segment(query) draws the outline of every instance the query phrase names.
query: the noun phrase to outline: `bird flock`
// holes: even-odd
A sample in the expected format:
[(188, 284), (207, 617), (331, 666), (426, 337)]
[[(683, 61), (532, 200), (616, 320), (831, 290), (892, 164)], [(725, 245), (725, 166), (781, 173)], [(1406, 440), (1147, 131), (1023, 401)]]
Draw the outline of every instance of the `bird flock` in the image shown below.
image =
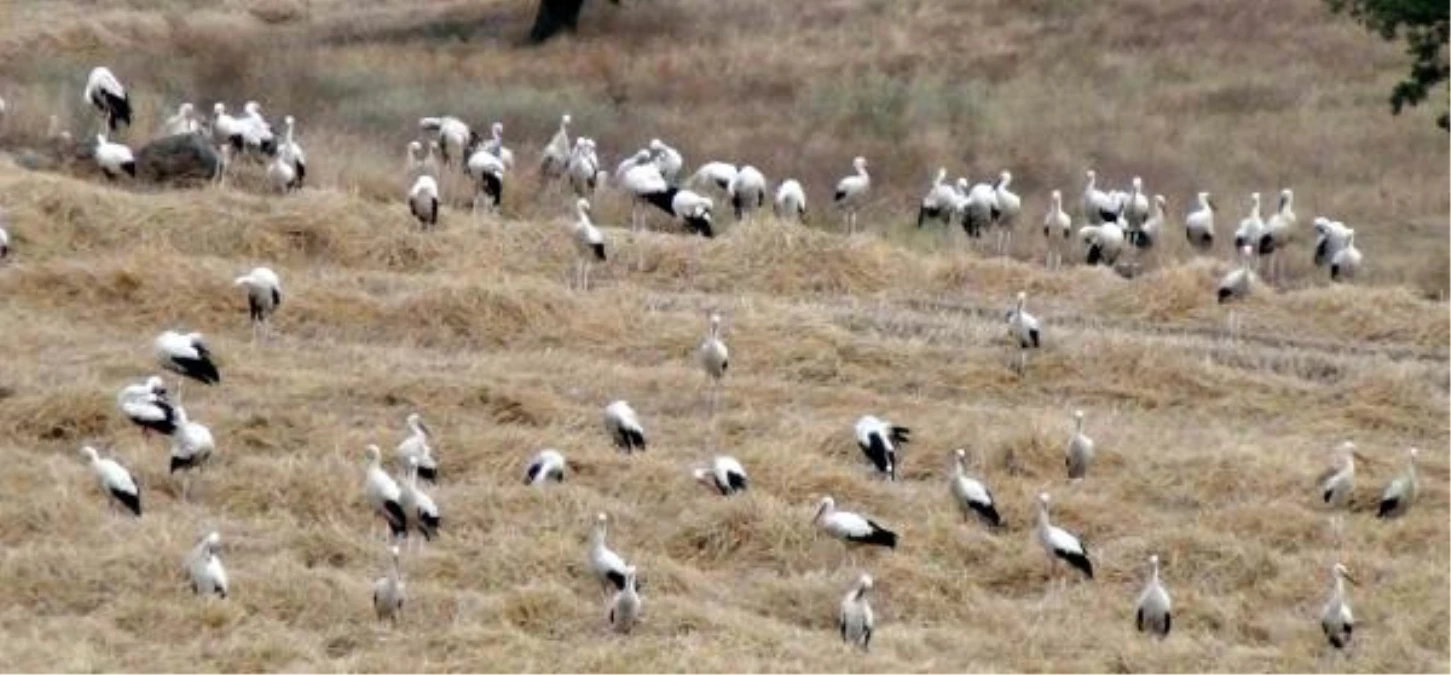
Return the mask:
[[(809, 211), (803, 183), (788, 177), (772, 189), (763, 171), (752, 165), (710, 160), (687, 175), (682, 152), (656, 137), (624, 158), (611, 173), (605, 168), (593, 138), (570, 135), (572, 117), (564, 113), (557, 131), (541, 149), (536, 169), (548, 192), (571, 194), (575, 217), (567, 232), (576, 255), (569, 284), (582, 291), (589, 290), (591, 266), (609, 261), (610, 242), (592, 219), (592, 200), (601, 186), (612, 185), (630, 200), (632, 231), (644, 228), (647, 208), (657, 209), (689, 232), (709, 239), (717, 233), (714, 192), (729, 203), (735, 220), (750, 220), (771, 200), (774, 217), (806, 224)], [(444, 535), (443, 511), (425, 488), (447, 479), (436, 454), (435, 436), (417, 411), (403, 421), (407, 433), (388, 462), (377, 443), (361, 450), (360, 491), (388, 566), (371, 587), (377, 620), (398, 623), (405, 607), (404, 553)], [(186, 380), (211, 388), (223, 384), (218, 362), (201, 333), (167, 329), (153, 340), (155, 364), (177, 378), (172, 387), (158, 374), (124, 386), (116, 398), (119, 409), (148, 443), (154, 434), (170, 440), (168, 474), (180, 474), (182, 499), (192, 500), (192, 474), (205, 471), (219, 446), (209, 428), (189, 416), (181, 400)], [(1089, 169), (1078, 205), (1082, 224), (1076, 231), (1060, 188), (1050, 191), (1043, 222), (1048, 268), (1058, 268), (1071, 253), (1089, 265), (1114, 265), (1126, 252), (1150, 250), (1169, 230), (1168, 200), (1134, 175), (1125, 189), (1103, 189), (1096, 171)], [(420, 138), (407, 144), (407, 210), (425, 231), (438, 225), (442, 211), (441, 176), (455, 170), (470, 180), (472, 212), (497, 211), (517, 159), (505, 144), (503, 123), (494, 122), (486, 139), (458, 117), (444, 115), (419, 119)], [(289, 115), (276, 136), (256, 101), (247, 101), (235, 117), (218, 101), (209, 120), (198, 118), (191, 103), (182, 103), (161, 127), (163, 135), (200, 134), (214, 144), (223, 160), (215, 178), (220, 185), (236, 159), (253, 157), (263, 164), (268, 184), (283, 194), (301, 189), (307, 177), (306, 156)], [(940, 167), (918, 207), (917, 226), (958, 223), (971, 240), (994, 231), (994, 252), (1008, 251), (1024, 201), (1011, 190), (1013, 174), (1003, 169), (992, 182), (953, 181)], [(1216, 299), (1222, 303), (1247, 296), (1262, 277), (1279, 278), (1295, 234), (1294, 192), (1285, 187), (1269, 220), (1263, 219), (1260, 193), (1252, 193), (1232, 239), (1241, 261), (1217, 284)], [(132, 149), (110, 138), (133, 123), (132, 94), (108, 68), (98, 66), (87, 77), (83, 98), (97, 116), (95, 162), (109, 181), (138, 175)], [(606, 543), (610, 516), (595, 514), (584, 559), (603, 591), (607, 625), (626, 634), (641, 622), (644, 607), (640, 571)], [(1093, 556), (1084, 540), (1050, 518), (1050, 494), (1037, 494), (1034, 540), (1044, 553), (1050, 585), (1068, 583), (1060, 568), (1091, 583), (1095, 576)], [(838, 507), (833, 496), (823, 495), (810, 522), (853, 557), (864, 547), (894, 549), (910, 538), (864, 514)], [(951, 450), (947, 495), (966, 518), (994, 532), (1006, 527), (998, 502), (967, 448)], [(888, 483), (897, 482), (911, 428), (869, 413), (856, 421), (853, 435), (870, 468)], [(1326, 217), (1316, 217), (1313, 262), (1337, 281), (1354, 278), (1363, 262), (1352, 228)], [(143, 517), (143, 488), (120, 461), (87, 444), (80, 450), (112, 510)], [(282, 280), (266, 266), (236, 277), (233, 284), (244, 291), (254, 342), (267, 343), (272, 337), (271, 319), (283, 306)], [(724, 339), (724, 316), (712, 311), (695, 357), (706, 383), (706, 410), (714, 424), (732, 357)], [(194, 593), (226, 600), (232, 591), (220, 556), (222, 534), (208, 531), (185, 557), (184, 571)], [(842, 641), (867, 650), (874, 632), (873, 575), (861, 572), (842, 598), (836, 619)], [(1164, 639), (1171, 632), (1173, 608), (1157, 554), (1148, 557), (1146, 581), (1135, 603), (1135, 629)], [(1338, 650), (1350, 646), (1355, 622), (1344, 584), (1355, 580), (1338, 559), (1330, 566), (1332, 589), (1319, 621), (1327, 642)], [(859, 231), (858, 214), (870, 201), (873, 182), (866, 157), (857, 156), (831, 195), (847, 232)], [(624, 456), (648, 451), (647, 430), (630, 402), (618, 399), (603, 407), (604, 437)], [(709, 453), (689, 471), (692, 479), (725, 499), (750, 491), (751, 481), (737, 458)], [(1347, 441), (1337, 449), (1337, 463), (1317, 480), (1315, 498), (1334, 513), (1347, 509), (1355, 479), (1356, 446)], [(1085, 411), (1075, 410), (1064, 453), (1064, 478), (1079, 484), (1092, 475), (1095, 442), (1085, 434)], [(1044, 345), (1044, 327), (1027, 309), (1022, 291), (1004, 317), (1023, 372), (1028, 352)], [(1386, 520), (1404, 515), (1416, 501), (1416, 449), (1411, 449), (1403, 472), (1384, 488), (1375, 516)], [(1195, 251), (1209, 252), (1216, 242), (1218, 206), (1206, 190), (1183, 219), (1184, 237)], [(570, 464), (558, 448), (541, 449), (523, 465), (523, 483), (543, 489), (567, 480)], [(0, 260), (11, 253), (9, 236), (0, 221)], [(1235, 334), (1238, 319), (1230, 312), (1229, 332)]]

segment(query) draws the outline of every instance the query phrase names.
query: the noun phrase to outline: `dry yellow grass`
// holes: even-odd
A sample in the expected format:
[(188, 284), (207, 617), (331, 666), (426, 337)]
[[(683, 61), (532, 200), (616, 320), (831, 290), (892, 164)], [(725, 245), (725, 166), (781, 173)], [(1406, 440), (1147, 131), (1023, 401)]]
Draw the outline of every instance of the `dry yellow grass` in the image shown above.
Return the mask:
[[(522, 32), (521, 3), (428, 3), (425, 19), (402, 19), (396, 3), (311, 2), (302, 18), (267, 29), (364, 40), (315, 43), (312, 84), (369, 72), (392, 83), (448, 68), (406, 96), (338, 95), (336, 102), (373, 103), (374, 117), (325, 107), (302, 87), (269, 89), (269, 111), (300, 110), (321, 187), (285, 199), (236, 191), (145, 192), (22, 170), (0, 155), (0, 191), (17, 257), (0, 268), (0, 493), (0, 662), (12, 670), (235, 671), (1448, 671), (1448, 303), (1423, 297), (1446, 286), (1446, 141), (1424, 119), (1387, 119), (1378, 98), (1397, 69), (1390, 52), (1318, 14), (1317, 3), (1129, 3), (1165, 33), (1078, 33), (1113, 26), (1108, 9), (1077, 2), (989, 3), (1005, 15), (1003, 32), (969, 42), (959, 32), (986, 19), (931, 3), (658, 3), (660, 12), (599, 11), (582, 36), (520, 54), (493, 40), (457, 47), (437, 39), (447, 21), (493, 17)], [(849, 237), (767, 221), (735, 227), (713, 242), (606, 228), (613, 254), (586, 295), (564, 286), (572, 254), (558, 202), (534, 197), (528, 179), (508, 196), (508, 219), (475, 221), (450, 209), (438, 233), (417, 233), (398, 199), (400, 148), (415, 115), (469, 103), (446, 87), (456, 77), (473, 76), (506, 94), (469, 108), (483, 120), (500, 110), (526, 162), (564, 104), (583, 105), (608, 86), (621, 88), (636, 107), (575, 107), (608, 149), (628, 147), (655, 124), (666, 138), (717, 128), (688, 149), (692, 164), (763, 134), (761, 164), (822, 191), (861, 147), (882, 167), (877, 234)], [(1258, 294), (1243, 304), (1245, 340), (1227, 345), (1211, 288), (1227, 264), (1207, 259), (1171, 265), (1130, 281), (1100, 270), (983, 259), (897, 229), (930, 166), (955, 154), (946, 141), (971, 142), (977, 172), (1012, 163), (1032, 198), (1059, 180), (1072, 195), (1086, 155), (1184, 194), (1210, 179), (1226, 194), (1306, 176), (1301, 221), (1322, 210), (1366, 221), (1370, 285), (1328, 287), (1302, 274), (1287, 292)], [(0, 27), (0, 54), (20, 65), (0, 86), (65, 102), (92, 61), (130, 62), (145, 114), (137, 135), (186, 92), (217, 62), (187, 55), (174, 70), (141, 68), (199, 34), (291, 12), (284, 2), (231, 3), (177, 19), (195, 3), (136, 2), (92, 17)], [(397, 631), (375, 627), (368, 594), (386, 559), (361, 498), (363, 446), (394, 447), (407, 412), (421, 411), (438, 435), (444, 536), (404, 563), (411, 599)], [(154, 371), (149, 340), (170, 326), (205, 332), (223, 363), (220, 387), (187, 386), (187, 409), (217, 435), (219, 455), (186, 504), (166, 476), (162, 443), (144, 446), (113, 404), (118, 387)], [(967, 117), (909, 132), (905, 149), (850, 130), (858, 117), (804, 136), (848, 90), (793, 97), (836, 58), (903, 77), (984, 77), (994, 95)], [(877, 580), (878, 631), (869, 656), (844, 648), (832, 623), (837, 604), (859, 569), (807, 523), (822, 493), (899, 530), (900, 549), (856, 555)], [(1359, 624), (1353, 657), (1328, 658), (1316, 621), (1338, 549), (1310, 484), (1345, 437), (1364, 454), (1342, 556), (1363, 583), (1351, 591)], [(610, 540), (646, 577), (644, 624), (628, 638), (606, 630), (602, 595), (583, 567), (590, 516), (601, 509), (615, 517)], [(1100, 573), (1044, 604), (1043, 556), (1031, 539), (1031, 496), (1048, 485), (1057, 522), (1084, 537)], [(112, 518), (76, 450), (84, 442), (113, 448), (142, 480), (147, 513), (140, 521)], [(946, 491), (949, 451), (970, 447), (1009, 524), (995, 535), (961, 519)], [(852, 421), (870, 411), (914, 428), (898, 485), (872, 478), (850, 435)], [(277, 269), (287, 292), (273, 345), (250, 345), (244, 299), (229, 281), (257, 263)], [(690, 358), (710, 307), (724, 312), (733, 361), (714, 431), (704, 415), (704, 381)], [(223, 603), (193, 598), (179, 575), (181, 557), (207, 528), (220, 529), (235, 595)], [(1157, 644), (1132, 632), (1132, 608), (1150, 552), (1161, 555), (1177, 614), (1173, 637)], [(1422, 447), (1422, 500), (1399, 522), (1375, 521), (1373, 502), (1412, 444)], [(1046, 345), (1019, 379), (1000, 319), (1018, 289), (1047, 327)], [(1107, 89), (1063, 85), (1114, 110), (1046, 109), (1029, 72), (1070, 73), (1114, 71)], [(600, 428), (600, 409), (616, 397), (632, 401), (655, 440), (645, 455), (618, 456)], [(739, 457), (754, 479), (750, 494), (727, 501), (690, 482), (689, 468), (717, 450)], [(1088, 481), (1069, 487), (1060, 468), (1074, 408), (1084, 408), (1101, 454)], [(543, 446), (563, 450), (572, 465), (566, 484), (541, 491), (520, 484), (524, 461)], [(281, 82), (293, 50), (244, 66), (228, 101)], [(21, 104), (2, 132), (17, 145), (39, 133), (45, 109)], [(737, 6), (804, 23), (794, 42)], [(143, 35), (179, 40), (123, 57), (110, 50)], [(1209, 101), (1222, 107), (1186, 134), (1173, 125)], [(568, 79), (595, 72), (616, 84), (569, 88)], [(655, 29), (699, 38), (696, 50), (681, 50)], [(623, 202), (604, 194), (604, 224), (618, 223)], [(785, 70), (746, 68), (748, 48)], [(1012, 143), (1037, 128), (1051, 149)], [(631, 59), (608, 56), (614, 39), (635, 45)], [(742, 121), (710, 106), (738, 99)], [(1107, 46), (1092, 59), (1071, 59), (1093, 41)], [(1234, 30), (1194, 32), (1218, 16)], [(1180, 153), (1216, 148), (1191, 164)], [(858, 17), (880, 14), (880, 32)]]

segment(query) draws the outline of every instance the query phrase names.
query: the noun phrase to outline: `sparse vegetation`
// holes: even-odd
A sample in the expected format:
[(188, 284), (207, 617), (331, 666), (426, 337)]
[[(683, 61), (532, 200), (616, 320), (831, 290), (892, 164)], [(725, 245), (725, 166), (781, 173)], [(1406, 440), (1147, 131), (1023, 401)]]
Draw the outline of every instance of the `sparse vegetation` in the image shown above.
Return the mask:
[[(21, 1), (0, 31), (0, 91), (13, 110), (0, 129), (0, 196), (16, 255), (0, 268), (0, 548), (0, 662), (15, 670), (258, 671), (1444, 671), (1448, 670), (1448, 459), (1447, 148), (1421, 109), (1386, 118), (1382, 93), (1402, 67), (1397, 50), (1328, 15), (1321, 1), (996, 1), (966, 9), (944, 2), (676, 2), (609, 8), (547, 44), (521, 50), (533, 3), (311, 0), (298, 16), (268, 24), (239, 5), (139, 0), (118, 7)], [(1011, 167), (1026, 201), (1018, 256), (1033, 254), (1048, 189), (1076, 195), (1088, 164), (1118, 183), (1136, 173), (1169, 198), (1174, 234), (1192, 192), (1211, 188), (1234, 221), (1237, 195), (1293, 185), (1303, 231), (1314, 214), (1331, 214), (1357, 227), (1370, 264), (1362, 284), (1328, 286), (1311, 269), (1305, 240), (1291, 252), (1289, 289), (1254, 294), (1240, 308), (1245, 340), (1226, 345), (1212, 284), (1230, 263), (1166, 246), (1161, 263), (1132, 281), (1080, 265), (1046, 273), (1037, 261), (985, 259), (910, 220), (936, 165), (977, 178)], [(295, 114), (309, 159), (309, 188), (284, 199), (249, 187), (179, 191), (106, 185), (73, 168), (28, 172), (17, 163), (43, 146), (46, 117), (56, 110), (80, 138), (92, 123), (77, 94), (87, 68), (105, 61), (136, 91), (138, 147), (179, 101), (260, 100), (270, 115)], [(595, 266), (588, 295), (569, 291), (568, 201), (539, 194), (530, 163), (566, 110), (600, 145), (606, 165), (657, 134), (683, 150), (691, 167), (709, 159), (748, 161), (811, 190), (812, 228), (766, 221), (733, 226), (712, 242), (621, 230), (628, 204), (605, 190), (595, 211), (618, 261)], [(369, 592), (389, 561), (360, 496), (364, 445), (393, 449), (410, 411), (422, 411), (439, 438), (441, 538), (402, 561), (410, 599), (396, 630), (376, 626)], [(502, 121), (519, 161), (501, 219), (469, 219), (459, 177), (445, 176), (446, 209), (437, 232), (419, 233), (404, 206), (403, 149), (424, 114)], [(221, 386), (186, 385), (187, 411), (216, 435), (217, 455), (182, 503), (159, 440), (145, 445), (114, 407), (117, 388), (154, 371), (148, 341), (165, 327), (204, 331), (222, 362)], [(599, 510), (612, 515), (611, 542), (645, 578), (643, 622), (626, 638), (609, 631), (599, 586), (584, 570), (588, 525)], [(1033, 496), (1048, 485), (1056, 521), (1082, 536), (1098, 577), (1044, 603), (1043, 556), (1030, 539)], [(806, 523), (821, 494), (879, 518), (903, 536), (897, 551), (847, 554)], [(141, 521), (111, 519), (76, 449), (85, 442), (112, 449), (140, 479), (148, 510)], [(1327, 659), (1316, 619), (1337, 557), (1355, 571), (1356, 650), (1349, 659)], [(870, 412), (914, 429), (895, 485), (876, 480), (853, 443), (851, 422)], [(961, 517), (946, 487), (954, 447), (970, 448), (1007, 524), (996, 535)], [(836, 234), (826, 192), (858, 153), (871, 157), (877, 193), (860, 238)], [(287, 293), (271, 345), (250, 345), (245, 299), (230, 280), (258, 263), (277, 269)], [(1311, 488), (1345, 438), (1362, 452), (1341, 550)], [(691, 358), (709, 308), (723, 312), (732, 361), (713, 429), (705, 415), (706, 382)], [(205, 603), (185, 589), (180, 560), (208, 529), (221, 532), (232, 597)], [(832, 621), (842, 595), (861, 570), (872, 572), (878, 625), (869, 655), (843, 646)], [(1154, 552), (1177, 609), (1172, 636), (1160, 644), (1133, 632), (1132, 604)], [(1421, 447), (1422, 498), (1404, 520), (1376, 522), (1375, 499), (1412, 444)], [(1046, 341), (1019, 379), (1002, 312), (1025, 289)], [(650, 451), (620, 456), (599, 425), (604, 404), (628, 398), (652, 434)], [(731, 453), (751, 472), (751, 491), (727, 500), (691, 481), (689, 470), (717, 450)], [(1075, 408), (1085, 408), (1099, 453), (1087, 482), (1066, 486), (1061, 466)], [(524, 462), (545, 446), (569, 457), (569, 479), (542, 491), (523, 485)]]

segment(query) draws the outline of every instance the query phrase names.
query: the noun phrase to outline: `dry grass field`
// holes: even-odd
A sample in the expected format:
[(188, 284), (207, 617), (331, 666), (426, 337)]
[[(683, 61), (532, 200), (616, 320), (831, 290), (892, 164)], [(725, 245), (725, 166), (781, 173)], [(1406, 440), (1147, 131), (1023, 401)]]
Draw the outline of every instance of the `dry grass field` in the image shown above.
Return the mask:
[[(0, 276), (0, 666), (9, 671), (715, 671), (1448, 672), (1448, 656), (1448, 400), (1447, 144), (1426, 110), (1390, 118), (1383, 98), (1404, 65), (1396, 49), (1325, 13), (1321, 2), (1000, 0), (980, 3), (869, 0), (588, 2), (580, 34), (527, 50), (513, 44), (531, 20), (532, 2), (137, 0), (104, 4), (19, 0), (0, 32), (0, 93), (12, 107), (0, 130), (0, 200), (16, 252)], [(729, 158), (802, 179), (817, 210), (811, 228), (762, 219), (705, 242), (666, 232), (628, 233), (626, 201), (605, 190), (597, 214), (616, 259), (596, 269), (590, 292), (569, 290), (568, 200), (539, 192), (528, 169), (507, 187), (503, 219), (446, 209), (439, 231), (419, 233), (401, 201), (403, 150), (420, 115), (455, 112), (480, 126), (499, 118), (525, 170), (566, 109), (611, 165), (653, 136), (675, 141), (690, 165)], [(1247, 192), (1294, 186), (1302, 231), (1322, 212), (1352, 224), (1368, 264), (1361, 284), (1332, 286), (1310, 266), (1308, 236), (1296, 244), (1286, 289), (1262, 289), (1240, 306), (1246, 335), (1230, 344), (1212, 291), (1229, 255), (1194, 259), (1172, 241), (1150, 271), (1132, 280), (1082, 265), (1044, 272), (1035, 232), (1050, 188), (1077, 196), (1088, 165), (1120, 184), (1134, 173), (1171, 198), (1173, 236), (1193, 190), (1214, 189), (1232, 228)], [(297, 115), (313, 186), (287, 198), (234, 188), (167, 192), (18, 166), (55, 111), (76, 131), (92, 125), (79, 94), (87, 69), (105, 62), (136, 92), (138, 146), (179, 101), (260, 100), (270, 115)], [(364, 446), (393, 450), (415, 410), (437, 433), (443, 536), (403, 561), (410, 602), (397, 629), (377, 625), (368, 598), (387, 560), (362, 497)], [(118, 388), (156, 371), (149, 341), (167, 327), (203, 331), (221, 360), (222, 384), (185, 386), (186, 409), (215, 433), (219, 453), (185, 502), (168, 476), (165, 441), (144, 442), (115, 407)], [(1011, 167), (1027, 213), (1014, 260), (988, 258), (910, 222), (936, 165), (976, 178)], [(643, 624), (628, 637), (608, 631), (603, 594), (584, 568), (589, 523), (598, 510), (614, 517), (609, 540), (646, 578)], [(1099, 575), (1048, 597), (1043, 554), (1032, 539), (1033, 495), (1051, 491), (1055, 521), (1086, 541)], [(898, 550), (847, 552), (808, 523), (822, 494), (901, 533)], [(996, 533), (963, 519), (947, 493), (951, 449), (970, 448), (1008, 523)], [(851, 438), (854, 419), (870, 412), (913, 428), (898, 484), (875, 479)], [(87, 443), (111, 449), (143, 483), (144, 518), (113, 517), (76, 449)], [(843, 236), (824, 203), (856, 153), (871, 157), (877, 189), (864, 235)], [(261, 263), (279, 271), (286, 293), (273, 343), (253, 344), (236, 276)], [(1328, 655), (1317, 623), (1336, 559), (1355, 572), (1356, 645), (1348, 655)], [(1338, 544), (1312, 484), (1344, 438), (1359, 445), (1358, 485)], [(194, 598), (182, 578), (181, 558), (207, 529), (219, 529), (234, 594), (223, 602)], [(1133, 607), (1150, 553), (1159, 553), (1176, 611), (1174, 634), (1158, 643), (1133, 632)], [(876, 576), (877, 631), (868, 655), (843, 646), (833, 623), (839, 601), (861, 569)], [(691, 358), (712, 308), (724, 314), (732, 361), (720, 414), (706, 417), (704, 378)], [(618, 455), (599, 424), (603, 405), (620, 397), (634, 404), (653, 439), (646, 454)], [(726, 500), (690, 480), (689, 469), (719, 451), (738, 457), (754, 481), (748, 494)], [(1422, 498), (1403, 520), (1375, 520), (1375, 500), (1419, 445)], [(1021, 289), (1047, 331), (1021, 378), (1002, 313)], [(1061, 464), (1075, 408), (1083, 408), (1100, 455), (1086, 482), (1068, 485)], [(545, 446), (569, 457), (569, 480), (542, 490), (521, 484), (524, 462)]]

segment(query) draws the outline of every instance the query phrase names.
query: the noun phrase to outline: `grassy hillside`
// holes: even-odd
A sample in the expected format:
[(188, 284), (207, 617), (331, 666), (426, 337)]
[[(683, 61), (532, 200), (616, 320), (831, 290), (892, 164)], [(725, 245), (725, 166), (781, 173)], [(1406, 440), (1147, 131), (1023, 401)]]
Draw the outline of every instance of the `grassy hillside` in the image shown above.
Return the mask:
[[(1446, 258), (1446, 139), (1421, 112), (1389, 118), (1382, 97), (1402, 66), (1394, 49), (1325, 16), (1318, 2), (998, 2), (958, 11), (930, 2), (589, 3), (581, 35), (520, 52), (509, 42), (527, 30), (530, 3), (311, 2), (267, 25), (292, 11), (288, 3), (135, 2), (106, 9), (23, 2), (15, 10), (57, 17), (0, 26), (0, 92), (12, 105), (0, 150), (37, 146), (51, 109), (85, 129), (78, 93), (89, 65), (105, 61), (137, 91), (141, 141), (176, 102), (260, 99), (271, 114), (297, 114), (318, 186), (285, 198), (231, 189), (163, 193), (22, 168), (0, 155), (0, 195), (17, 256), (0, 267), (0, 492), (0, 661), (17, 670), (596, 671), (1444, 671), (1448, 661), (1448, 325)], [(538, 194), (526, 170), (510, 187), (502, 220), (447, 211), (439, 232), (416, 232), (400, 202), (402, 150), (419, 115), (450, 111), (478, 121), (501, 118), (524, 167), (568, 108), (608, 162), (653, 136), (676, 140), (690, 163), (732, 157), (802, 179), (818, 207), (855, 153), (871, 157), (880, 190), (866, 235), (841, 237), (824, 208), (810, 229), (769, 221), (734, 226), (713, 242), (621, 230), (626, 202), (605, 192), (598, 210), (614, 255), (587, 294), (569, 290), (566, 200)], [(1330, 286), (1311, 273), (1302, 242), (1288, 290), (1258, 293), (1241, 306), (1245, 339), (1226, 343), (1212, 288), (1229, 263), (1171, 249), (1159, 268), (1131, 281), (1097, 268), (1045, 272), (1026, 242), (1013, 261), (964, 253), (954, 239), (911, 232), (913, 204), (939, 162), (975, 177), (1011, 167), (1036, 225), (1048, 188), (1076, 194), (1089, 163), (1121, 183), (1135, 173), (1176, 201), (1204, 185), (1228, 207), (1249, 191), (1296, 187), (1301, 221), (1328, 212), (1362, 230), (1370, 275), (1360, 286)], [(386, 559), (361, 496), (364, 446), (394, 447), (414, 410), (438, 433), (444, 536), (403, 563), (411, 600), (398, 630), (376, 627), (368, 594)], [(142, 441), (114, 406), (117, 389), (154, 371), (149, 340), (170, 326), (205, 332), (223, 364), (220, 387), (186, 386), (187, 410), (216, 434), (219, 454), (186, 503), (166, 474), (166, 446)], [(603, 596), (584, 570), (588, 527), (597, 510), (615, 518), (609, 539), (646, 577), (644, 624), (628, 638), (607, 631)], [(1055, 520), (1086, 540), (1100, 574), (1046, 600), (1043, 555), (1031, 538), (1033, 494), (1052, 491)], [(807, 523), (824, 493), (902, 533), (898, 551), (848, 554)], [(111, 517), (77, 450), (85, 442), (113, 449), (143, 481), (147, 513), (139, 522)], [(968, 447), (1009, 523), (997, 534), (963, 520), (948, 498), (949, 452)], [(1337, 558), (1356, 572), (1357, 646), (1349, 659), (1327, 656), (1316, 620)], [(870, 412), (913, 428), (897, 485), (873, 479), (851, 437), (852, 422)], [(1314, 499), (1313, 480), (1348, 437), (1364, 456), (1341, 545)], [(208, 528), (220, 529), (235, 595), (224, 603), (194, 599), (180, 576), (180, 558)], [(286, 293), (273, 344), (252, 344), (235, 276), (260, 263), (278, 270)], [(1173, 637), (1155, 644), (1132, 632), (1132, 609), (1149, 553), (1159, 553), (1177, 612)], [(845, 649), (834, 630), (835, 607), (860, 569), (876, 575), (878, 630), (869, 655)], [(723, 312), (733, 360), (720, 416), (707, 419), (703, 377), (690, 359), (711, 308)], [(1421, 447), (1422, 501), (1401, 521), (1375, 521), (1373, 503), (1412, 445)], [(1046, 344), (1019, 378), (1001, 314), (1020, 289), (1047, 328)], [(628, 398), (655, 439), (645, 455), (617, 455), (599, 425), (604, 404)], [(748, 495), (724, 500), (689, 480), (689, 469), (716, 451), (735, 455), (754, 479)], [(1083, 408), (1100, 456), (1087, 482), (1065, 484), (1061, 461), (1075, 408)], [(546, 446), (570, 458), (570, 480), (543, 492), (520, 484), (525, 460)]]

